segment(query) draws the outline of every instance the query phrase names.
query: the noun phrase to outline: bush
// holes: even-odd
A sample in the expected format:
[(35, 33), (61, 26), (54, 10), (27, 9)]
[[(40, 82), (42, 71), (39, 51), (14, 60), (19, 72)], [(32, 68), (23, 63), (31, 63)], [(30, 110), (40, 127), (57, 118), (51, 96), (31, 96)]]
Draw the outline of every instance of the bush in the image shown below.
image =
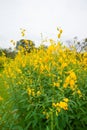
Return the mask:
[(58, 43), (50, 45), (46, 50), (42, 48), (38, 50), (33, 50), (33, 52), (24, 54), (23, 51), (18, 53), (15, 59), (11, 61), (10, 62), (10, 63), (5, 65), (5, 68), (2, 77), (4, 79), (5, 83), (5, 87), (7, 90), (9, 97), (6, 101), (2, 101), (3, 105), (1, 105), (0, 114), (1, 117), (0, 122), (1, 129), (4, 130), (8, 129), (9, 130), (64, 130), (85, 130), (87, 125), (87, 109), (86, 111), (87, 105), (87, 63), (86, 65), (87, 58), (87, 54), (85, 51), (83, 54), (83, 58), (82, 58), (80, 53), (78, 53), (74, 50), (70, 50), (62, 45), (59, 41)]

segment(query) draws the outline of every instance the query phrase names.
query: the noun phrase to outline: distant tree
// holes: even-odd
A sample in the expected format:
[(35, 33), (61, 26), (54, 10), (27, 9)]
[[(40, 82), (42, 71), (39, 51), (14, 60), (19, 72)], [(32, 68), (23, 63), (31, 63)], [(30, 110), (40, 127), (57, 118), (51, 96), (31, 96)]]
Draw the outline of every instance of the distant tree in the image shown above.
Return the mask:
[(84, 41), (87, 42), (87, 38), (85, 38)]
[(13, 49), (12, 51), (12, 48), (3, 48), (5, 49), (1, 48), (0, 51), (0, 56), (2, 56), (4, 54), (6, 57), (14, 59), (16, 55), (16, 53)]
[(79, 50), (79, 52), (87, 52), (87, 38), (83, 39), (85, 40), (79, 41), (77, 43), (77, 50)]
[(87, 38), (83, 39), (84, 40), (79, 41), (77, 37), (74, 37), (73, 41), (69, 41), (71, 40), (67, 41), (67, 43), (69, 48), (72, 49), (72, 47), (75, 47), (76, 51), (79, 52), (87, 52)]
[(24, 50), (30, 53), (32, 49), (33, 50), (35, 47), (35, 45), (33, 41), (32, 40), (22, 39), (18, 41), (17, 40), (16, 49), (16, 50), (20, 50), (22, 46), (24, 49)]

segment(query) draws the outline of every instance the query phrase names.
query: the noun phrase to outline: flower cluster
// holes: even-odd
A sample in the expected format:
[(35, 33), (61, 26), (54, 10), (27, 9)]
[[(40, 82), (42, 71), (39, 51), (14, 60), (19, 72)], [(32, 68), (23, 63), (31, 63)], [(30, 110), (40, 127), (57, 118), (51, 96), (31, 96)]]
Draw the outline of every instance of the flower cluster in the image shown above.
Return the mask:
[[(70, 50), (70, 49), (62, 45), (60, 41), (56, 42), (54, 40), (50, 39), (50, 43), (51, 43), (47, 48), (43, 47), (34, 48), (30, 53), (26, 52), (26, 54), (23, 48), (19, 50), (14, 60), (10, 58), (9, 62), (4, 62), (4, 67), (3, 71), (0, 75), (0, 81), (2, 84), (0, 83), (0, 89), (2, 86), (5, 90), (5, 94), (4, 94), (0, 96), (0, 101), (2, 101), (4, 96), (7, 99), (3, 101), (6, 102), (5, 106), (1, 107), (0, 105), (0, 116), (2, 117), (2, 122), (0, 122), (3, 128), (8, 128), (15, 129), (19, 127), (21, 127), (18, 129), (27, 129), (25, 130), (31, 129), (35, 130), (36, 129), (43, 129), (41, 130), (49, 129), (53, 130), (59, 129), (63, 130), (65, 129), (69, 129), (71, 125), (75, 126), (74, 118), (76, 121), (76, 113), (79, 118), (78, 124), (85, 124), (86, 122), (85, 118), (83, 118), (86, 112), (87, 104), (87, 69), (87, 54), (86, 52), (82, 54), (78, 53), (74, 49)], [(58, 31), (59, 32), (58, 37), (59, 39), (63, 31), (60, 28)], [(25, 29), (24, 31), (23, 29), (22, 34), (24, 37)], [(7, 59), (4, 55), (4, 59), (7, 60)], [(1, 59), (1, 63), (2, 61), (2, 56)], [(8, 99), (5, 96), (7, 95)]]

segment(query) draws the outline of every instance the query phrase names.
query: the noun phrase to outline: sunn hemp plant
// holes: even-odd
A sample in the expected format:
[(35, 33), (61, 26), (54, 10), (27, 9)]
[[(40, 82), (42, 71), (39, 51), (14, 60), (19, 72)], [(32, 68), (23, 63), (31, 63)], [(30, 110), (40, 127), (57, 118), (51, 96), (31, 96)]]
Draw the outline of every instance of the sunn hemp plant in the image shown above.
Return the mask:
[[(51, 39), (50, 42), (51, 43), (47, 48), (37, 47), (39, 48), (34, 48), (30, 53), (26, 52), (26, 54), (24, 49), (19, 50), (15, 58), (14, 59), (10, 59), (8, 63), (4, 61), (4, 68), (0, 75), (1, 89), (3, 85), (3, 87), (5, 91), (5, 94), (0, 95), (0, 129), (3, 130), (85, 130), (87, 127), (87, 71), (87, 52), (83, 52), (83, 54), (79, 53), (74, 49), (70, 50), (70, 49), (62, 45), (60, 40), (59, 39), (56, 43), (55, 41)], [(60, 38), (62, 34), (62, 29), (58, 29), (58, 38)], [(25, 31), (26, 30), (22, 31), (22, 35), (24, 36)]]

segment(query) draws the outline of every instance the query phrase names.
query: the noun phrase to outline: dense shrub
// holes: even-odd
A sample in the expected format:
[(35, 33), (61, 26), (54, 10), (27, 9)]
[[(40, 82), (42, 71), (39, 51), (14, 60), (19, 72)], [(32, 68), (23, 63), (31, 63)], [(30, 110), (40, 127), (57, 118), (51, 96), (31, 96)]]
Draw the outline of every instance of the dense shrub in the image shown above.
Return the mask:
[(87, 105), (87, 54), (85, 51), (83, 54), (77, 53), (74, 49), (70, 51), (67, 47), (62, 46), (60, 42), (56, 43), (50, 42), (52, 43), (48, 48), (44, 49), (42, 48), (37, 50), (33, 50), (33, 52), (24, 54), (22, 49), (17, 55), (14, 60), (11, 60), (9, 64), (5, 64), (5, 68), (1, 78), (4, 80), (4, 88), (8, 90), (7, 91), (8, 96), (7, 100), (1, 100), (2, 104), (0, 110), (0, 126), (2, 130), (57, 130), (85, 130), (87, 127), (87, 109), (86, 111)]

